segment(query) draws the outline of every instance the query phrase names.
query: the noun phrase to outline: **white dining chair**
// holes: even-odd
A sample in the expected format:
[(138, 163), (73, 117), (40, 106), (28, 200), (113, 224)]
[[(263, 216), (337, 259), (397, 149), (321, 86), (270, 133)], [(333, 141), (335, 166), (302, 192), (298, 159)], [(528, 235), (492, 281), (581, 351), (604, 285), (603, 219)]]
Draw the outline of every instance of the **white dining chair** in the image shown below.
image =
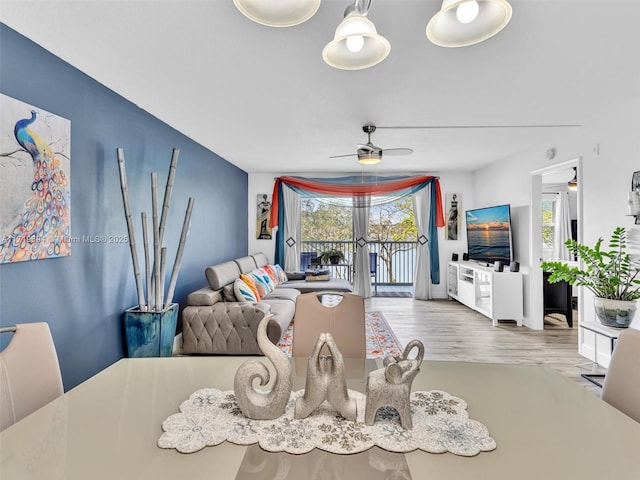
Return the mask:
[(628, 328), (619, 334), (604, 381), (601, 398), (608, 403), (640, 423), (640, 330)]
[(4, 350), (0, 352), (0, 431), (4, 429), (63, 394), (63, 386), (57, 354), (48, 324), (44, 322), (26, 323), (0, 329), (0, 333), (6, 334), (12, 332), (13, 336)]

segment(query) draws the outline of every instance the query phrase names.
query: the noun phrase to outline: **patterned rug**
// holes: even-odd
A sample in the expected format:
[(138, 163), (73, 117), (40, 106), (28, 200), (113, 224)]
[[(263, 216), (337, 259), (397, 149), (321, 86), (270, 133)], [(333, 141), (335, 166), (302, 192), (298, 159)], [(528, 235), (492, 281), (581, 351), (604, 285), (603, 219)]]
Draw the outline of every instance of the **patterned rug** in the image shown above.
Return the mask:
[[(366, 346), (367, 358), (383, 358), (389, 355), (402, 355), (403, 349), (381, 312), (365, 312)], [(290, 357), (292, 353), (293, 322), (287, 330), (278, 345)]]

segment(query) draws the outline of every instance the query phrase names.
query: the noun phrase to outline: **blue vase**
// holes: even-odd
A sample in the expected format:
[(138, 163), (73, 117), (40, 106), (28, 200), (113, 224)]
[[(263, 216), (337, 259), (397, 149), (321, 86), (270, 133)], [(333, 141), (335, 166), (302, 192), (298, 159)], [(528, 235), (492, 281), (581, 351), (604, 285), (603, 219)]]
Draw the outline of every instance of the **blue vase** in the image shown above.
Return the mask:
[(127, 351), (128, 357), (172, 357), (174, 339), (176, 330), (178, 311), (178, 304), (174, 303), (168, 308), (159, 312), (141, 312), (137, 306), (126, 310), (123, 316)]

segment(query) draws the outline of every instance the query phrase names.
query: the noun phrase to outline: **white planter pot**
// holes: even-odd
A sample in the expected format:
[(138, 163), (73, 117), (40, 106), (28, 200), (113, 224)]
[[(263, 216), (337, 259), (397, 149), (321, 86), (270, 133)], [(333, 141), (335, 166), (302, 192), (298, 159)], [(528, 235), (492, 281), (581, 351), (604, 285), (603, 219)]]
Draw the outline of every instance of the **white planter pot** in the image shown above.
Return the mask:
[(637, 301), (628, 301), (608, 299), (596, 297), (594, 299), (594, 304), (596, 315), (602, 324), (610, 327), (627, 328), (630, 324), (634, 317), (637, 309)]

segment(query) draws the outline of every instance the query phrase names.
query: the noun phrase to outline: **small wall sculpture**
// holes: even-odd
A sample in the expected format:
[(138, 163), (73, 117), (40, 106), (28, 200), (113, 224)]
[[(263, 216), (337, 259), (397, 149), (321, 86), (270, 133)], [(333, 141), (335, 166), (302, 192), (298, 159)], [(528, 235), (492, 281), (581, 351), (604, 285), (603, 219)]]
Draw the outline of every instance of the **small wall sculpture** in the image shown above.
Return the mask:
[(266, 386), (270, 380), (270, 373), (266, 366), (258, 360), (250, 360), (242, 364), (237, 370), (234, 381), (234, 393), (238, 404), (244, 416), (252, 419), (263, 420), (269, 420), (277, 418), (283, 414), (290, 398), (293, 378), (292, 367), (290, 360), (285, 353), (268, 339), (266, 331), (269, 322), (273, 315), (268, 315), (263, 318), (258, 327), (257, 334), (257, 342), (262, 352), (272, 363), (275, 369), (275, 380), (271, 390), (257, 390), (252, 383), (257, 377), (260, 381), (259, 386)]
[[(333, 338), (330, 333), (321, 333), (308, 361), (307, 371), (304, 395), (296, 400), (294, 418), (299, 419), (306, 418), (326, 400), (347, 420), (355, 421), (357, 414), (356, 401), (348, 396), (344, 366), (344, 359)], [(320, 353), (325, 344), (329, 350), (331, 356), (321, 356)]]
[[(402, 356), (388, 356), (383, 360), (384, 367), (370, 373), (367, 380), (366, 392), (365, 425), (373, 425), (378, 408), (389, 406), (395, 408), (400, 416), (401, 426), (405, 429), (413, 429), (410, 407), (410, 396), (412, 383), (419, 370), (424, 354), (424, 345), (418, 340), (413, 340), (407, 344)], [(409, 354), (415, 348), (419, 349), (415, 359), (409, 359)]]

